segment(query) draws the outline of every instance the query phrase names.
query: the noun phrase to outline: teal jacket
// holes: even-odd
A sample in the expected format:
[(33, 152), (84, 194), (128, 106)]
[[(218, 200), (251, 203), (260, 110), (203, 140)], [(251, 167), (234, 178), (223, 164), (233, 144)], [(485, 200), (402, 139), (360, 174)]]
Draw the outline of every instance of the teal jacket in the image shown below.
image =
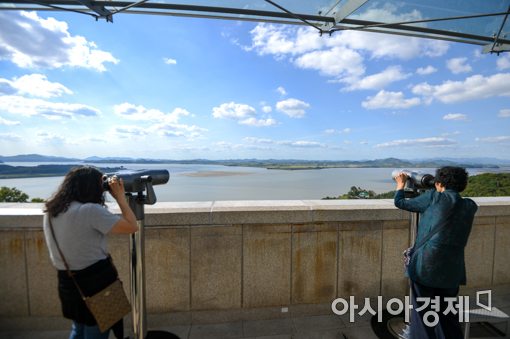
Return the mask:
[(466, 283), (466, 276), (464, 256), (464, 250), (472, 227), (474, 216), (477, 210), (477, 206), (473, 200), (466, 198), (462, 198), (458, 192), (447, 189), (442, 194), (432, 189), (412, 199), (405, 199), (404, 190), (397, 190), (394, 199), (395, 206), (407, 211), (420, 213), (416, 242), (418, 243), (430, 232), (438, 227), (442, 228), (439, 232), (433, 235), (425, 244), (415, 251), (411, 259), (407, 272), (410, 279), (428, 287), (443, 288), (455, 288)]

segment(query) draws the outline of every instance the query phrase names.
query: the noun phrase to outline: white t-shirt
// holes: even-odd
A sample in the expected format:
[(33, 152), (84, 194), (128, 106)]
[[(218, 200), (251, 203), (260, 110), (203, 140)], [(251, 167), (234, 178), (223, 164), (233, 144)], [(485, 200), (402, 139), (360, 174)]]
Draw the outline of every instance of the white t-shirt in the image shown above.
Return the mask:
[[(108, 256), (107, 243), (106, 235), (120, 218), (120, 216), (113, 214), (100, 204), (72, 202), (67, 211), (52, 219), (52, 223), (56, 238), (64, 256), (71, 270), (79, 270), (87, 267)], [(43, 228), (52, 263), (59, 270), (65, 270), (65, 266), (63, 261), (60, 256), (51, 232), (48, 219), (48, 213), (44, 217)]]

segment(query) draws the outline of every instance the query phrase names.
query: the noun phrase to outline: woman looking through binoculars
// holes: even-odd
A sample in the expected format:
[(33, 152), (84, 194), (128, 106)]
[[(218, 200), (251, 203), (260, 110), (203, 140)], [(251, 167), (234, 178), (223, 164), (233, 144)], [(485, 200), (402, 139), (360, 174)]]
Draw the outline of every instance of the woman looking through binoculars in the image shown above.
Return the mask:
[[(421, 338), (425, 339), (438, 338), (454, 339), (463, 337), (460, 324), (459, 317), (446, 310), (447, 303), (446, 298), (457, 298), (460, 285), (466, 284), (466, 274), (464, 256), (464, 249), (468, 240), (477, 206), (473, 200), (461, 197), (459, 193), (463, 191), (467, 185), (468, 174), (464, 168), (456, 167), (442, 167), (437, 170), (435, 176), (435, 189), (431, 189), (413, 199), (405, 199), (404, 190), (408, 176), (404, 173), (398, 174), (395, 178), (397, 185), (394, 200), (395, 207), (408, 211), (420, 213), (416, 242), (411, 250), (411, 254), (406, 273), (410, 279), (413, 305), (410, 322), (410, 339)], [(424, 321), (427, 312), (431, 311), (431, 306), (423, 307), (420, 312), (415, 311), (425, 302), (439, 298), (438, 321), (434, 327)]]
[[(70, 339), (81, 338), (106, 339), (109, 335), (109, 330), (101, 333), (94, 318), (85, 304), (73, 280), (69, 275), (65, 263), (60, 254), (63, 254), (70, 271), (83, 291), (87, 291), (89, 296), (97, 293), (117, 279), (117, 272), (111, 261), (106, 242), (107, 234), (130, 234), (136, 232), (138, 228), (135, 215), (126, 201), (123, 181), (115, 176), (107, 179), (108, 191), (116, 201), (121, 211), (120, 216), (111, 213), (105, 206), (105, 194), (103, 186), (103, 173), (93, 167), (83, 166), (72, 169), (66, 176), (55, 194), (46, 202), (43, 228), (52, 263), (58, 271), (58, 291), (64, 317), (73, 320)], [(111, 328), (118, 338), (122, 338), (123, 325), (121, 320)]]

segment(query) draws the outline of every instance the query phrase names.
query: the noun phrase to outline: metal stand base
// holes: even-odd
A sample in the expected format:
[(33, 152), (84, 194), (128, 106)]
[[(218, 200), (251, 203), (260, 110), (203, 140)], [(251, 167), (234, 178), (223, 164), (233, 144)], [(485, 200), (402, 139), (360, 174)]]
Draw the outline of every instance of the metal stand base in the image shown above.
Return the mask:
[(371, 320), (371, 325), (372, 329), (377, 337), (381, 339), (406, 339), (410, 338), (408, 325), (404, 321), (404, 314), (402, 313), (398, 315), (391, 315), (386, 311), (382, 311), (382, 322), (377, 321), (379, 315), (374, 315)]
[(399, 318), (393, 318), (388, 321), (387, 324), (388, 329), (391, 334), (396, 338), (402, 339), (406, 339), (410, 338), (409, 331), (409, 324), (405, 323), (403, 318), (397, 317)]

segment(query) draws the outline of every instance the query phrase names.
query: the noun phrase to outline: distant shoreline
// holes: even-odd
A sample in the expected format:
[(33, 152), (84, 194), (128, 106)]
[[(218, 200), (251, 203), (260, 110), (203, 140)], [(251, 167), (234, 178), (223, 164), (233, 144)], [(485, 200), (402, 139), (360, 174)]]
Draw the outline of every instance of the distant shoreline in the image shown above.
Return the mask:
[[(391, 158), (387, 159), (364, 161), (300, 161), (270, 160), (262, 161), (246, 160), (234, 161), (230, 160), (226, 161), (199, 160), (191, 161), (145, 161), (136, 162), (122, 161), (113, 161), (109, 162), (105, 161), (97, 162), (90, 161), (89, 163), (99, 164), (118, 164), (118, 167), (98, 167), (102, 172), (109, 173), (129, 168), (129, 165), (141, 164), (180, 165), (213, 165), (233, 167), (256, 168), (264, 168), (270, 170), (284, 170), (291, 171), (314, 170), (341, 168), (351, 169), (382, 168), (406, 168), (410, 169), (419, 168), (436, 168), (444, 166), (459, 166), (467, 168), (485, 168), (489, 171), (502, 168), (497, 165), (471, 164), (462, 164), (452, 163), (448, 161), (428, 162), (410, 162)], [(0, 179), (10, 179), (64, 176), (67, 173), (74, 167), (86, 164), (87, 162), (78, 162), (71, 164), (48, 164), (33, 166), (14, 166), (0, 163)], [(189, 177), (205, 177), (246, 175), (251, 173), (244, 171), (201, 171), (182, 174)]]
[(181, 175), (191, 177), (213, 177), (230, 176), (249, 175), (253, 173), (248, 172), (240, 172), (242, 171), (236, 172), (232, 171), (197, 171), (199, 172), (181, 173)]

